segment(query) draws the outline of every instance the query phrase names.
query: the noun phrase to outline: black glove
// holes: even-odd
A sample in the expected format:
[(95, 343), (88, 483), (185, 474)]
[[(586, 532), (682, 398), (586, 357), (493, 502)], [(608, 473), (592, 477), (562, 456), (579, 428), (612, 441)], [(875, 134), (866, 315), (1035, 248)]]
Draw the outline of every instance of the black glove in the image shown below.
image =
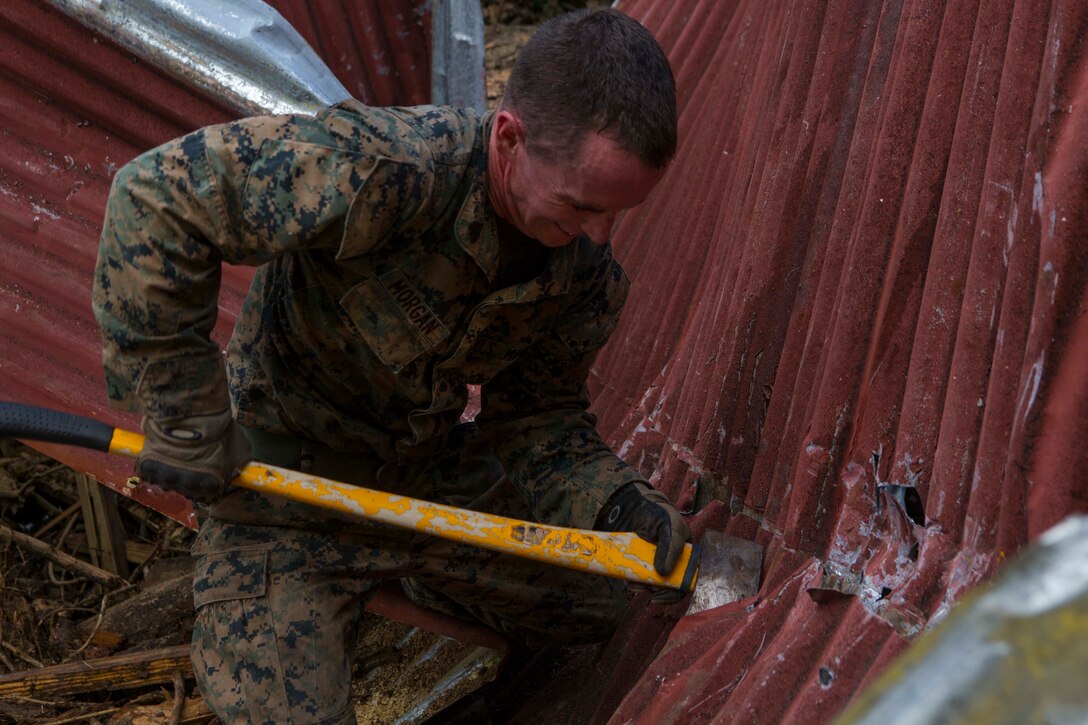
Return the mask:
[(227, 490), (229, 483), (251, 459), (251, 449), (245, 434), (227, 409), (219, 413), (159, 421), (145, 417), (142, 427), (145, 437), (144, 446), (136, 461), (136, 471), (141, 478), (166, 490), (179, 493), (193, 501), (210, 503), (221, 497)]
[(672, 572), (683, 550), (684, 545), (691, 537), (689, 529), (679, 513), (664, 494), (640, 482), (630, 482), (614, 492), (598, 515), (595, 528), (602, 531), (628, 531), (636, 533), (642, 538), (657, 544), (653, 566), (660, 575), (666, 576)]

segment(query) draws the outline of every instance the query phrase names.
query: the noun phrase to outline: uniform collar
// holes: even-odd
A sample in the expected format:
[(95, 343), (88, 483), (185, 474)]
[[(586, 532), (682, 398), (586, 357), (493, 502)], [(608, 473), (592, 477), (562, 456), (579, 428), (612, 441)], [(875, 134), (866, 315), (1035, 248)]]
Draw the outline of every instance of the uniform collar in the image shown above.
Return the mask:
[[(474, 177), (469, 191), (459, 211), (453, 227), (456, 240), (463, 250), (472, 257), (493, 286), (497, 283), (499, 272), (499, 241), (496, 217), (488, 199), (488, 146), (494, 113), (490, 111), (483, 116), (470, 164), (473, 168)], [(543, 273), (537, 278), (502, 291), (500, 297), (520, 301), (528, 301), (539, 297), (563, 294), (571, 287), (577, 243), (550, 251)]]
[(472, 176), (470, 188), (454, 222), (453, 229), (456, 241), (466, 253), (472, 257), (492, 284), (497, 280), (499, 264), (498, 233), (494, 214), (488, 200), (488, 144), (494, 113), (490, 110), (481, 119), (474, 145), (472, 158), (469, 162)]

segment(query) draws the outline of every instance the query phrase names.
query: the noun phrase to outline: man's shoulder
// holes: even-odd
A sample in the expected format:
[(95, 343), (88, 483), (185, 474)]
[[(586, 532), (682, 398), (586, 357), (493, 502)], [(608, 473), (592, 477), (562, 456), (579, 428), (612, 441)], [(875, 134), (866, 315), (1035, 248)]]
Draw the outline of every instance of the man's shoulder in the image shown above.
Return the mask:
[(360, 143), (382, 145), (389, 156), (410, 155), (424, 150), (436, 164), (464, 164), (478, 145), (481, 119), (472, 109), (428, 105), (408, 107), (370, 107), (356, 101), (346, 101), (327, 110), (323, 115), (329, 125), (348, 124), (354, 127)]

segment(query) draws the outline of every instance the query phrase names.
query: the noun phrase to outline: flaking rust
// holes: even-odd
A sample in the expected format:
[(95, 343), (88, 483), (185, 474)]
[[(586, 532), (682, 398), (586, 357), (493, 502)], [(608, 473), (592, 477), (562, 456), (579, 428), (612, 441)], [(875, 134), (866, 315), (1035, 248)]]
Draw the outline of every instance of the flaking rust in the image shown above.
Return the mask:
[(558, 546), (562, 551), (571, 553), (581, 557), (590, 558), (595, 554), (595, 549), (587, 545), (585, 539), (575, 534), (566, 534)]
[(531, 545), (539, 545), (543, 543), (550, 530), (542, 527), (529, 525), (516, 525), (511, 528), (512, 538), (516, 541), (525, 543)]

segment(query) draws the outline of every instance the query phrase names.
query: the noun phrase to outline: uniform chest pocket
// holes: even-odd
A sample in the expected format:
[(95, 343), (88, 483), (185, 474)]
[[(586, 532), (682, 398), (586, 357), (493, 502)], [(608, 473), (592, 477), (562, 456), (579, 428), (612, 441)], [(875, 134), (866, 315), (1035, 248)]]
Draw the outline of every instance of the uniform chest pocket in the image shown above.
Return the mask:
[(399, 372), (407, 365), (434, 348), (449, 336), (448, 330), (421, 294), (400, 270), (393, 270), (375, 278), (369, 278), (352, 287), (340, 300), (340, 304), (354, 328), (378, 358), (394, 372)]
[(516, 346), (490, 339), (478, 339), (467, 352), (460, 368), (465, 381), (472, 384), (486, 384), (496, 375), (515, 361), (521, 352), (521, 348)]
[(502, 304), (486, 305), (478, 309), (470, 325), (470, 330), (462, 342), (457, 355), (445, 364), (456, 364), (467, 383), (484, 384), (522, 357), (533, 354), (533, 348), (554, 324), (555, 305), (542, 302), (530, 305), (512, 305)]

